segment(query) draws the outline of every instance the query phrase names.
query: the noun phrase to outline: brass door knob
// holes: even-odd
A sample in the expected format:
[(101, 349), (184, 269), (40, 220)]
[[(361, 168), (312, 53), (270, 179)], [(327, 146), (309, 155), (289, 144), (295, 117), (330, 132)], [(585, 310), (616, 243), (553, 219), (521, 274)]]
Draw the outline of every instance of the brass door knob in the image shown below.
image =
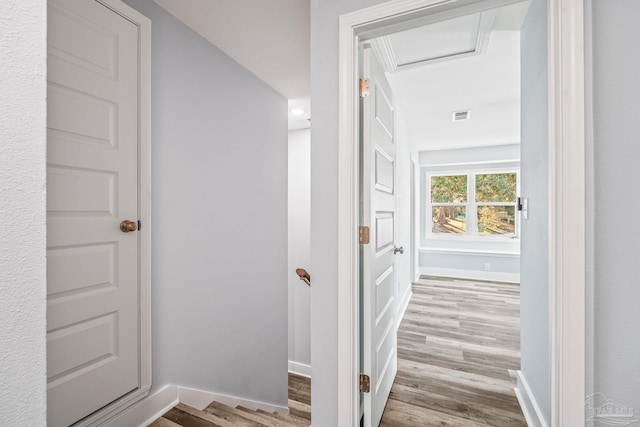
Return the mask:
[(125, 220), (120, 223), (120, 228), (122, 232), (126, 233), (130, 232), (138, 230), (137, 229), (137, 223), (133, 221), (127, 220)]

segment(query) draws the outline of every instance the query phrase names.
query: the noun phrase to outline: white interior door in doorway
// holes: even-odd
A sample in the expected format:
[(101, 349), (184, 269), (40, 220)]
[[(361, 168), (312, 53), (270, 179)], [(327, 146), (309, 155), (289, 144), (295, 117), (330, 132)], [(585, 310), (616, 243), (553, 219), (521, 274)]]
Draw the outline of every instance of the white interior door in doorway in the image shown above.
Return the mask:
[(141, 256), (142, 236), (137, 230), (141, 216), (139, 154), (141, 148), (140, 69), (141, 32), (138, 25), (103, 3), (95, 0), (50, 0), (48, 10), (48, 95), (47, 204), (47, 424), (53, 427), (73, 424), (140, 387), (142, 380), (141, 365), (141, 310)]
[(361, 224), (370, 228), (369, 243), (362, 246), (361, 269), (361, 279), (363, 283), (363, 372), (370, 377), (369, 391), (364, 393), (364, 427), (375, 427), (379, 425), (397, 370), (397, 344), (395, 319), (396, 307), (394, 291), (396, 273), (395, 268), (395, 170), (394, 111), (392, 104), (392, 93), (383, 69), (371, 48), (367, 46), (363, 50), (362, 81), (368, 82), (368, 88), (362, 91), (361, 123), (362, 147), (361, 193), (362, 205)]

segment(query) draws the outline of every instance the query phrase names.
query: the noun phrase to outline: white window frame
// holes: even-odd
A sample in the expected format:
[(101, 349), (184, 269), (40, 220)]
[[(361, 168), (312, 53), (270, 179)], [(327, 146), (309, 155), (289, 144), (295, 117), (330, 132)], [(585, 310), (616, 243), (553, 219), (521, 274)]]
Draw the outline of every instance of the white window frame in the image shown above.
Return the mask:
[[(425, 229), (423, 234), (426, 239), (443, 240), (465, 240), (488, 241), (502, 241), (507, 242), (519, 238), (521, 221), (520, 213), (517, 209), (517, 200), (512, 203), (494, 202), (484, 202), (478, 203), (475, 199), (475, 177), (479, 175), (516, 173), (516, 197), (520, 196), (520, 167), (514, 167), (496, 169), (455, 169), (444, 171), (427, 171), (425, 175), (425, 202), (424, 223)], [(513, 235), (480, 235), (477, 231), (477, 206), (514, 206), (515, 212), (515, 231)], [(467, 176), (467, 201), (463, 203), (432, 203), (431, 198), (431, 178), (439, 176)], [(433, 233), (432, 228), (432, 209), (436, 206), (466, 206), (466, 233)]]
[[(466, 172), (457, 171), (453, 172), (441, 172), (427, 173), (426, 178), (426, 188), (427, 190), (425, 195), (426, 199), (425, 224), (427, 238), (431, 238), (431, 236), (455, 236), (457, 237), (466, 235), (469, 230), (469, 224), (468, 220), (469, 214), (469, 203), (470, 199), (469, 186), (469, 176)], [(431, 200), (431, 178), (439, 176), (465, 176), (467, 181), (466, 202), (455, 202), (433, 203)], [(455, 207), (460, 206), (465, 206), (466, 226), (466, 233), (433, 233), (432, 229), (433, 227), (433, 219), (432, 214), (433, 208), (438, 206), (451, 206)]]

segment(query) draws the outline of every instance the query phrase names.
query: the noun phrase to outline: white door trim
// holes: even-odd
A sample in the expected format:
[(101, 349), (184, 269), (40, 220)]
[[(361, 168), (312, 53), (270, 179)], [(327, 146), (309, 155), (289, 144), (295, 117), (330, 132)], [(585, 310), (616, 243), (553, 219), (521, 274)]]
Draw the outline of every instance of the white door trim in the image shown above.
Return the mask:
[(549, 0), (549, 137), (550, 171), (549, 228), (550, 303), (551, 351), (551, 427), (585, 424), (584, 414), (586, 363), (586, 271), (586, 196), (585, 143), (585, 37), (584, 2), (580, 0)]
[(146, 17), (119, 0), (95, 0), (122, 16), (138, 27), (139, 39), (139, 109), (138, 113), (139, 121), (139, 139), (138, 144), (139, 166), (139, 184), (138, 195), (141, 226), (139, 232), (139, 275), (140, 286), (139, 293), (139, 387), (74, 425), (79, 427), (101, 425), (133, 404), (147, 396), (151, 387), (152, 381), (151, 348), (151, 95), (151, 21)]
[[(585, 187), (585, 165), (584, 7), (582, 0), (548, 0), (549, 16), (548, 48), (549, 52), (549, 151), (550, 155), (549, 174), (549, 226), (551, 377), (551, 426), (584, 425), (585, 371)], [(341, 16), (339, 24), (339, 121), (338, 256), (338, 425), (355, 426), (359, 423), (358, 371), (359, 367), (358, 219), (359, 187), (357, 76), (358, 70), (358, 43), (366, 35), (382, 35), (391, 27), (403, 28), (410, 19), (428, 20), (438, 14), (441, 20), (444, 16), (515, 3), (511, 0), (394, 0)]]

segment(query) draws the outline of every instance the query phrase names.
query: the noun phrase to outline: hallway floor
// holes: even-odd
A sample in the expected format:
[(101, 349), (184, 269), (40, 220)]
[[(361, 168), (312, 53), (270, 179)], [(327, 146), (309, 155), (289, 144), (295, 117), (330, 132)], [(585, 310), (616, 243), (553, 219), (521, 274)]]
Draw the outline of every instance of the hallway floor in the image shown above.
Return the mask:
[(514, 392), (516, 371), (520, 368), (519, 299), (519, 285), (511, 284), (422, 276), (420, 280), (413, 284), (413, 295), (398, 331), (398, 371), (380, 426), (424, 426), (484, 427), (489, 426), (512, 427), (527, 427)]

